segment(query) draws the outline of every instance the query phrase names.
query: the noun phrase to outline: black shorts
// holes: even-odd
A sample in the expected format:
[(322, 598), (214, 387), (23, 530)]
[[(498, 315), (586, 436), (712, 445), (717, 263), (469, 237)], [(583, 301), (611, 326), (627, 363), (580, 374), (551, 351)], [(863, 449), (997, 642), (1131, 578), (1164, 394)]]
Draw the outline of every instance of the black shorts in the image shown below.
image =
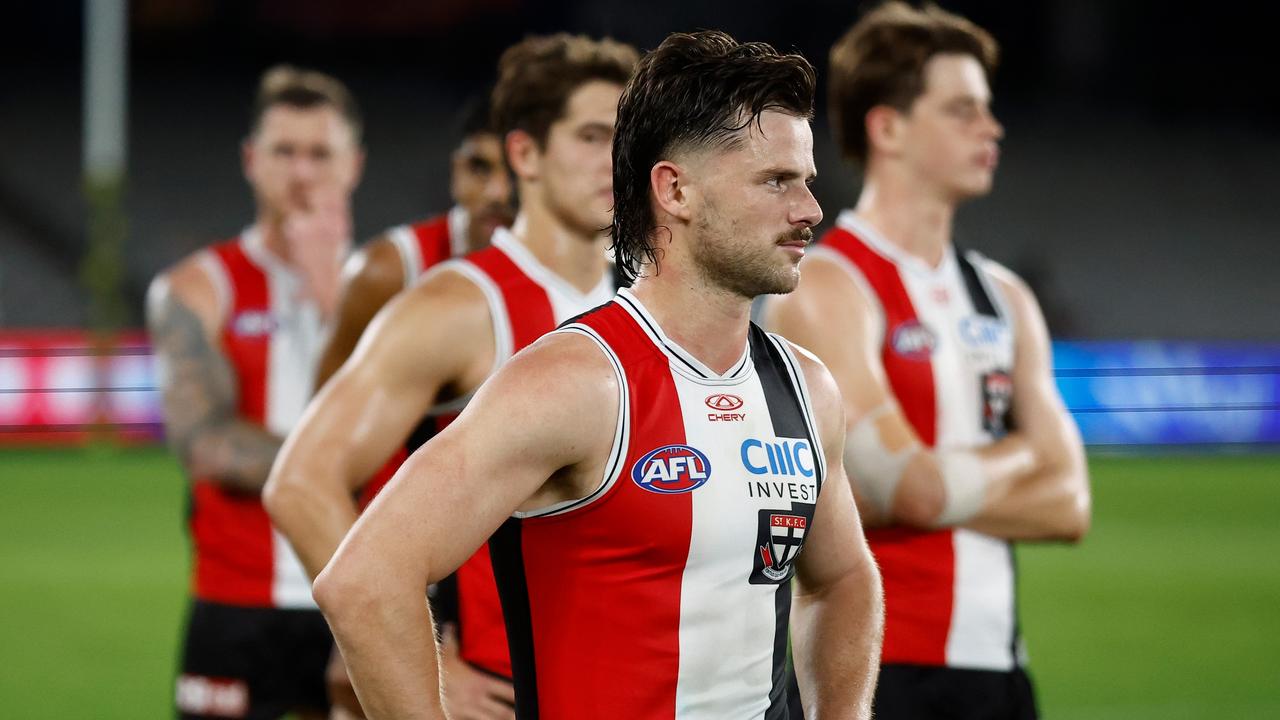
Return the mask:
[(1033, 688), (1028, 674), (1021, 668), (1007, 672), (893, 664), (882, 666), (874, 700), (874, 717), (878, 720), (1034, 720), (1038, 717)]
[(191, 605), (180, 672), (175, 689), (178, 717), (186, 719), (223, 718), (275, 719), (296, 710), (327, 713), (329, 707), (324, 674), (334, 644), (327, 625), (319, 610), (240, 607), (195, 600)]

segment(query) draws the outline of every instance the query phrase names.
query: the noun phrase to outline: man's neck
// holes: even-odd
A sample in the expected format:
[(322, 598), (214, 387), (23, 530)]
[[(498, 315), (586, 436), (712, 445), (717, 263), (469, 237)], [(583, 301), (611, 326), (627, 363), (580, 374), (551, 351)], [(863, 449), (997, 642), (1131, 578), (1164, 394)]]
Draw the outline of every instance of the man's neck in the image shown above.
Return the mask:
[(932, 267), (937, 267), (942, 261), (948, 248), (951, 244), (955, 206), (953, 202), (935, 196), (917, 184), (893, 178), (877, 179), (867, 178), (854, 212), (872, 226), (887, 240)]
[(261, 238), (262, 247), (268, 252), (285, 264), (292, 264), (292, 257), (283, 230), (283, 220), (279, 218), (273, 218), (269, 213), (258, 212), (255, 222), (255, 227)]
[(631, 290), (659, 324), (665, 335), (717, 373), (724, 373), (740, 359), (746, 345), (752, 301), (722, 289), (712, 287), (694, 275), (688, 262), (668, 262), (661, 263), (656, 274), (652, 266), (645, 267), (647, 274), (637, 279)]
[(556, 218), (548, 209), (535, 205), (521, 210), (512, 225), (511, 232), (534, 256), (539, 262), (581, 292), (585, 294), (597, 287), (607, 271), (608, 262), (605, 252), (607, 237), (602, 234), (585, 234), (567, 226)]

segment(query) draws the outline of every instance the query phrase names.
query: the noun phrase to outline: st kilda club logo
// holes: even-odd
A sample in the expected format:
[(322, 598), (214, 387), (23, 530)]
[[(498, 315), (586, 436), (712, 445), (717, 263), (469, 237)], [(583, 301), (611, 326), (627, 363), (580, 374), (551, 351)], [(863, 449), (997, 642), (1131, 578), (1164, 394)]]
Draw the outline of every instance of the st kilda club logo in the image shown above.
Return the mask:
[(754, 556), (754, 569), (748, 581), (752, 584), (777, 584), (788, 581), (794, 573), (794, 562), (802, 547), (812, 521), (815, 505), (806, 503), (792, 503), (791, 510), (761, 509), (758, 516), (758, 532)]
[(739, 396), (723, 393), (707, 396), (703, 403), (713, 412), (708, 413), (707, 420), (714, 422), (735, 422), (745, 420), (746, 412), (738, 412), (744, 407), (744, 401)]

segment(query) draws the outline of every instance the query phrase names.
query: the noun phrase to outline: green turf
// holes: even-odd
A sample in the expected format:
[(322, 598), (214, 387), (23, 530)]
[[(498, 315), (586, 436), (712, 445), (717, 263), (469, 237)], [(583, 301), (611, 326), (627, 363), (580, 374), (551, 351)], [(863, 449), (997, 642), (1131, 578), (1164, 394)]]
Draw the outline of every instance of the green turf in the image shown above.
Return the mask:
[[(1095, 492), (1095, 527), (1081, 547), (1024, 547), (1020, 552), (1023, 621), (1046, 720), (1199, 720), (1280, 718), (1280, 457), (1100, 458), (1091, 462)], [(188, 547), (182, 523), (184, 492), (176, 467), (163, 450), (0, 451), (0, 718), (168, 718), (174, 661), (184, 602)]]

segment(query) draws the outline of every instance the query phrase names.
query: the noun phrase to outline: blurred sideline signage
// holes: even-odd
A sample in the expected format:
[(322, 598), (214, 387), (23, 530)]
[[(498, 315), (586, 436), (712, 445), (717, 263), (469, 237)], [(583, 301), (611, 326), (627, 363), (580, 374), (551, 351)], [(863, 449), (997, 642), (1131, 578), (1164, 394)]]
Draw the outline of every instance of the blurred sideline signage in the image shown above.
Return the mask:
[(0, 331), (0, 444), (78, 444), (97, 437), (128, 441), (159, 441), (162, 437), (160, 398), (155, 386), (155, 366), (145, 334), (139, 330), (100, 337), (81, 330)]
[[(1280, 343), (1111, 342), (1072, 341), (1054, 343), (1057, 383), (1089, 446), (1280, 444)], [(162, 418), (154, 364), (144, 332), (136, 331), (100, 338), (80, 330), (0, 331), (0, 444), (77, 444), (96, 437), (147, 443), (162, 439)]]

